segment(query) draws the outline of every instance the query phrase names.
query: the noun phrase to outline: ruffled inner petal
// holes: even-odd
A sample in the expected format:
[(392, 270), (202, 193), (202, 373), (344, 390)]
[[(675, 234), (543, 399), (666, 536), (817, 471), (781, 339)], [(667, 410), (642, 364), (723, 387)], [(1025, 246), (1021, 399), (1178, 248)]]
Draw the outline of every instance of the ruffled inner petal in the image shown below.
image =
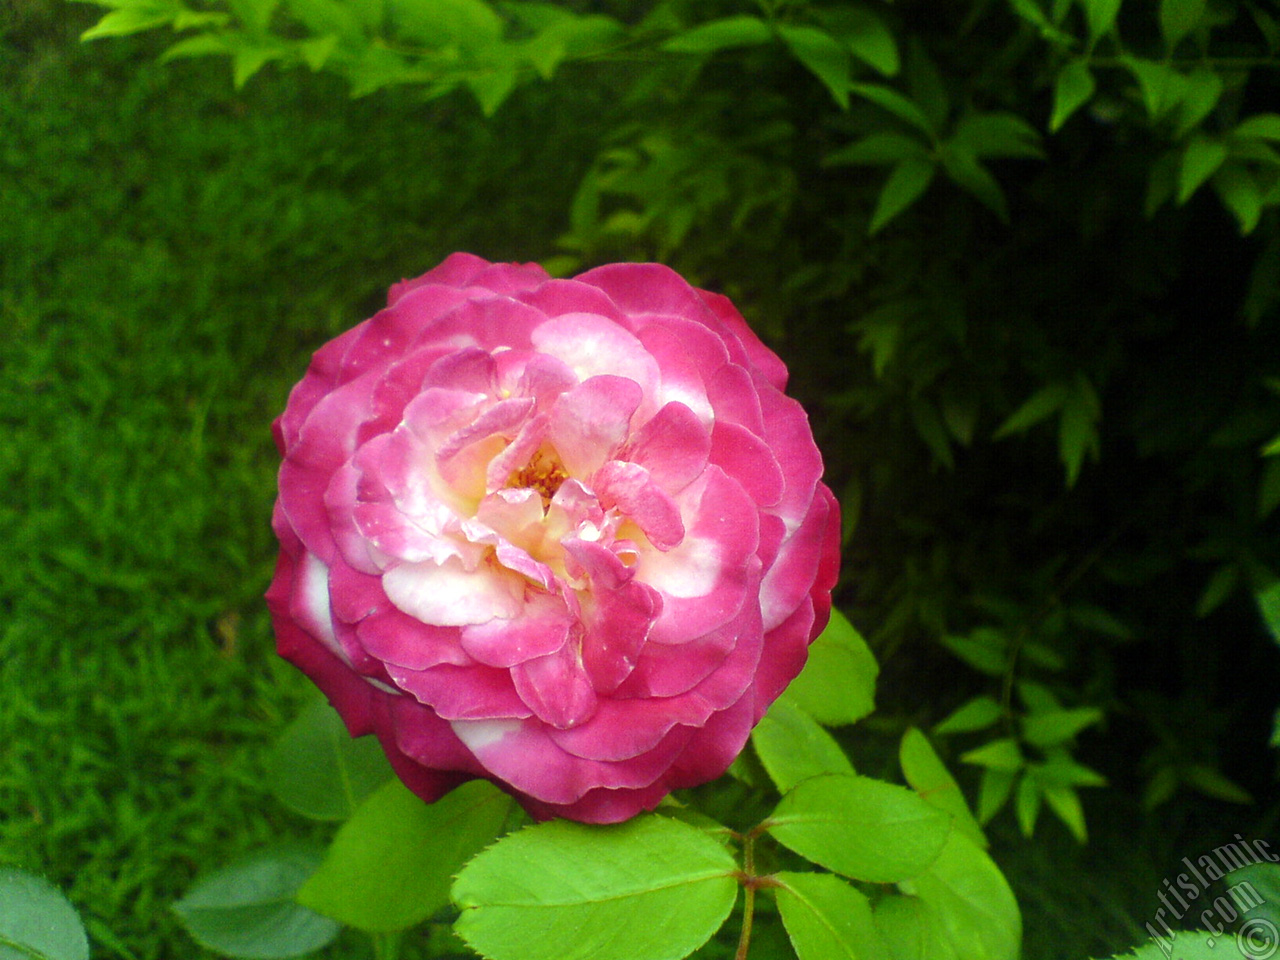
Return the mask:
[(631, 419), (642, 399), (642, 387), (634, 381), (621, 376), (603, 375), (590, 378), (560, 396), (550, 413), (548, 438), (570, 476), (584, 478), (589, 476), (615, 454), (629, 434)]
[(710, 435), (697, 415), (685, 404), (673, 401), (664, 406), (638, 430), (633, 433), (622, 456), (644, 467), (656, 483), (671, 495), (677, 493), (700, 475), (705, 467), (711, 448)]
[(511, 677), (517, 691), (523, 701), (541, 721), (557, 729), (573, 728), (589, 721), (597, 708), (599, 701), (581, 662), (577, 645), (570, 641), (554, 652), (524, 661), (511, 667)]
[(397, 607), (418, 620), (443, 626), (460, 626), (486, 623), (495, 618), (510, 619), (520, 614), (524, 604), (524, 578), (493, 563), (482, 563), (473, 570), (467, 570), (459, 559), (451, 558), (442, 563), (431, 561), (401, 564), (388, 570), (383, 576), (383, 586), (389, 598)]

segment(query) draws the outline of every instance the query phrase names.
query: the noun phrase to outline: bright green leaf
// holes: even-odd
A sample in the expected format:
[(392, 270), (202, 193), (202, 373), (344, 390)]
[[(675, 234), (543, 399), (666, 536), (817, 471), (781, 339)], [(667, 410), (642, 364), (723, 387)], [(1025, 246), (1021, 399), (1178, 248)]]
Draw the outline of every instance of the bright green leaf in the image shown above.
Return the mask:
[(936, 168), (932, 160), (910, 159), (899, 162), (890, 173), (883, 186), (869, 224), (869, 233), (874, 235), (895, 217), (916, 201), (926, 190), (935, 176)]
[(76, 910), (60, 891), (42, 878), (9, 867), (0, 867), (0, 956), (14, 960), (88, 960), (90, 952), (84, 927)]
[(851, 64), (849, 51), (827, 32), (813, 27), (803, 26), (779, 25), (778, 31), (797, 59), (817, 77), (826, 86), (842, 109), (848, 109), (851, 74)]
[(785, 694), (773, 704), (752, 733), (752, 741), (761, 762), (780, 792), (784, 793), (804, 779), (822, 774), (839, 773), (853, 774), (854, 770), (845, 753), (830, 735), (809, 715), (796, 705), (791, 698)]
[(1187, 81), (1177, 70), (1166, 64), (1127, 56), (1123, 62), (1137, 80), (1149, 117), (1153, 122), (1161, 119), (1181, 101), (1186, 90)]
[(484, 780), (465, 783), (429, 805), (394, 779), (367, 798), (338, 832), (319, 869), (298, 894), (298, 901), (349, 926), (371, 932), (396, 932), (416, 925), (448, 903), (451, 880), (464, 863), (498, 835), (510, 810), (511, 799)]
[(1206, 0), (1160, 0), (1160, 25), (1168, 48), (1171, 52), (1180, 41), (1198, 27), (1205, 16)]
[(307, 707), (281, 735), (268, 760), (268, 782), (273, 793), (284, 805), (304, 816), (320, 820), (346, 820), (369, 794), (394, 777), (394, 773), (375, 737), (352, 738), (338, 714), (326, 701), (320, 700)]
[[(1168, 960), (1171, 956), (1179, 960), (1223, 960), (1223, 935), (1197, 930), (1177, 930), (1173, 938), (1165, 936), (1157, 940), (1153, 940), (1131, 952), (1115, 956), (1110, 960)], [(1242, 960), (1246, 955), (1232, 947), (1226, 950), (1228, 960)]]
[(481, 107), (483, 114), (487, 117), (493, 116), (501, 105), (516, 88), (518, 77), (518, 72), (514, 64), (508, 63), (499, 67), (468, 75), (466, 79), (467, 86), (475, 96)]
[(990, 857), (962, 833), (953, 832), (939, 856), (924, 874), (914, 879), (911, 884), (914, 894), (936, 918), (936, 923), (954, 947), (956, 955), (967, 960), (1016, 960), (1021, 945), (1022, 927), (1020, 911), (1007, 881)]
[(806, 779), (784, 796), (768, 822), (770, 833), (783, 845), (811, 861), (850, 878), (876, 882), (893, 882), (917, 875), (935, 859), (950, 831), (950, 816), (925, 802), (911, 790), (861, 776), (833, 775)]
[(1072, 787), (1044, 784), (1042, 788), (1042, 795), (1047, 804), (1067, 827), (1078, 842), (1083, 843), (1087, 842), (1087, 829), (1083, 811), (1078, 794)]
[(178, 11), (175, 4), (156, 3), (144, 1), (121, 7), (107, 14), (95, 25), (81, 34), (81, 39), (85, 41), (106, 37), (127, 35), (162, 26), (172, 22)]
[(247, 45), (235, 47), (232, 53), (233, 59), (233, 79), (235, 87), (239, 89), (269, 61), (283, 58), (283, 52), (276, 46), (261, 46)]
[(1053, 106), (1049, 127), (1051, 132), (1057, 132), (1069, 118), (1092, 98), (1097, 87), (1087, 60), (1075, 60), (1064, 66), (1055, 79)]
[(775, 891), (778, 909), (798, 960), (878, 960), (886, 955), (887, 948), (875, 927), (869, 902), (865, 895), (834, 875), (813, 873), (781, 872), (773, 876), (780, 885)]
[(823, 166), (856, 165), (891, 165), (904, 160), (916, 160), (928, 162), (929, 146), (916, 137), (891, 131), (883, 131), (868, 135), (862, 139), (834, 151), (823, 158)]
[(492, 960), (679, 960), (700, 946), (725, 922), (737, 896), (736, 861), (719, 842), (695, 827), (657, 815), (643, 815), (606, 828), (559, 820), (529, 827), (490, 847), (461, 870), (452, 893), (461, 911), (456, 930), (476, 950)]
[(297, 957), (321, 948), (338, 936), (339, 924), (293, 901), (295, 894), (321, 863), (321, 851), (308, 847), (286, 846), (257, 851), (201, 879), (173, 908), (192, 937), (210, 949), (228, 956), (261, 959)]
[(1002, 714), (999, 704), (991, 696), (982, 695), (969, 700), (933, 727), (934, 732), (941, 735), (974, 731), (987, 728), (997, 722)]
[(1188, 141), (1184, 148), (1180, 169), (1178, 196), (1178, 203), (1183, 204), (1218, 170), (1229, 155), (1227, 145), (1219, 140), (1201, 136), (1194, 136)]
[(1056, 786), (1071, 786), (1090, 787), (1105, 786), (1107, 782), (1106, 778), (1090, 768), (1075, 762), (1065, 750), (1050, 750), (1044, 763), (1036, 765), (1036, 776), (1044, 783)]
[(786, 690), (786, 697), (819, 722), (829, 727), (854, 723), (873, 711), (875, 686), (878, 669), (874, 656), (859, 633), (839, 610), (833, 608), (828, 625), (810, 645), (806, 666)]
[(966, 834), (976, 843), (985, 848), (988, 842), (972, 813), (957, 783), (922, 732), (913, 727), (908, 729), (901, 742), (899, 756), (904, 775), (908, 783), (926, 802), (952, 815), (955, 828)]
[(200, 34), (180, 40), (166, 49), (159, 57), (160, 62), (168, 62), (174, 59), (212, 55), (227, 55), (231, 53), (233, 48), (230, 42), (223, 36), (212, 34)]
[(361, 37), (364, 32), (363, 26), (351, 5), (335, 0), (285, 0), (288, 9), (294, 15), (316, 35), (334, 34), (354, 39)]
[(979, 766), (1010, 772), (1019, 770), (1023, 766), (1024, 761), (1016, 741), (1010, 738), (1000, 738), (962, 754), (960, 759), (964, 762)]
[(882, 938), (891, 948), (885, 960), (970, 960), (970, 958), (958, 956), (945, 931), (938, 924), (936, 915), (916, 897), (897, 894), (888, 894), (877, 899), (873, 911), (873, 920)]
[[(387, 10), (397, 36), (425, 45), (435, 47), (455, 46), (465, 50), (493, 48), (503, 35), (503, 21), (490, 5), (482, 0), (387, 0)], [(299, 0), (286, 0), (293, 4)], [(318, 0), (305, 0), (312, 4)]]
[(1065, 33), (1051, 20), (1047, 17), (1038, 0), (1009, 0), (1009, 4), (1017, 15), (1036, 28), (1042, 39), (1060, 46), (1071, 46), (1075, 39)]
[(724, 18), (701, 24), (664, 42), (660, 48), (669, 52), (696, 54), (710, 54), (724, 49), (765, 44), (771, 41), (773, 35), (767, 24), (757, 17), (744, 15)]

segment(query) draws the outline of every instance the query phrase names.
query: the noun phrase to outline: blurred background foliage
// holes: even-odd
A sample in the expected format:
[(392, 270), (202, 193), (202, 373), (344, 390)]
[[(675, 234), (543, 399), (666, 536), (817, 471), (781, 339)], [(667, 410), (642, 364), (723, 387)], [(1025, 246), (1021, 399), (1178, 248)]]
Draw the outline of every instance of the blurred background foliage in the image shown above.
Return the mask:
[[(99, 0), (105, 11), (42, 0), (13, 0), (0, 10), (0, 345), (0, 537), (12, 554), (0, 571), (1, 859), (49, 874), (91, 918), (90, 934), (119, 956), (164, 956), (179, 936), (163, 910), (200, 865), (300, 826), (275, 813), (255, 775), (263, 746), (303, 701), (303, 686), (273, 659), (260, 598), (273, 557), (267, 519), (276, 460), (266, 430), (315, 345), (375, 310), (387, 285), (463, 248), (493, 259), (539, 260), (557, 274), (616, 259), (658, 259), (733, 299), (791, 367), (793, 390), (808, 406), (845, 514), (846, 554), (838, 598), (882, 661), (878, 711), (849, 746), (861, 770), (889, 775), (894, 743), (910, 724), (928, 729), (1001, 844), (996, 853), (1024, 904), (1028, 958), (1100, 956), (1143, 939), (1162, 876), (1233, 835), (1276, 836), (1280, 595), (1280, 6), (1269, 0), (867, 0), (576, 0), (560, 3), (405, 0)], [(133, 37), (81, 48), (78, 38)]]

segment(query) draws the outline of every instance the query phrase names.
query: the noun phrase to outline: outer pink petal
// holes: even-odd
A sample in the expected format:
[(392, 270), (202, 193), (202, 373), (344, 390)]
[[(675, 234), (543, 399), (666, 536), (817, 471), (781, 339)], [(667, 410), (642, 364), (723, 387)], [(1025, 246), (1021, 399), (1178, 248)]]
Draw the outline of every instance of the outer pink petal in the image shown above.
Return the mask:
[(550, 317), (557, 317), (567, 314), (592, 314), (605, 317), (624, 326), (629, 325), (628, 318), (602, 290), (574, 279), (552, 279), (536, 288), (521, 293), (518, 298)]
[(713, 315), (697, 292), (677, 273), (664, 265), (656, 264), (619, 263), (602, 266), (577, 276), (576, 281), (595, 286), (603, 290), (622, 311), (633, 317), (651, 314), (694, 318)]
[(763, 373), (768, 381), (779, 391), (785, 390), (788, 374), (786, 366), (778, 356), (763, 344), (728, 298), (720, 294), (702, 290), (697, 290), (703, 301), (732, 333), (742, 345), (750, 363)]
[(756, 503), (763, 507), (778, 504), (785, 489), (785, 479), (770, 449), (762, 440), (740, 425), (726, 420), (717, 420), (712, 431), (712, 448), (709, 459), (739, 481)]
[(496, 719), (527, 718), (533, 714), (517, 693), (508, 671), (476, 664), (458, 666), (445, 663), (422, 670), (416, 670), (388, 664), (387, 672), (397, 686), (446, 719), (487, 720)]
[(541, 721), (556, 729), (569, 729), (588, 722), (597, 709), (599, 701), (585, 670), (579, 661), (576, 645), (570, 643), (562, 646), (554, 652), (516, 664), (510, 671), (515, 688), (521, 699)]
[(546, 321), (532, 331), (531, 340), (537, 350), (561, 360), (583, 381), (599, 375), (619, 376), (634, 381), (641, 386), (643, 397), (651, 397), (659, 381), (658, 364), (637, 338), (611, 319), (593, 314), (580, 313), (562, 315)]
[(809, 594), (828, 551), (828, 542), (832, 531), (839, 529), (838, 509), (829, 493), (820, 495), (813, 500), (809, 512), (797, 530), (781, 545), (776, 560), (766, 573), (761, 585), (760, 601), (766, 631), (771, 630), (789, 616)]
[(601, 701), (596, 715), (587, 723), (571, 729), (560, 729), (548, 732), (551, 740), (568, 753), (584, 759), (616, 762), (628, 760), (655, 749), (674, 726), (700, 727), (716, 709), (704, 699), (695, 695), (669, 699), (607, 699)]
[(536, 595), (526, 604), (525, 611), (520, 617), (510, 620), (494, 620), (484, 624), (465, 627), (461, 631), (461, 647), (479, 662), (495, 667), (507, 668), (534, 658), (549, 655), (561, 649), (568, 639), (571, 623), (563, 602), (559, 598), (546, 595)]
[(474, 662), (460, 644), (458, 628), (444, 627), (423, 623), (394, 608), (389, 608), (363, 620), (356, 626), (356, 635), (366, 652), (389, 666), (421, 671), (443, 664), (466, 667)]

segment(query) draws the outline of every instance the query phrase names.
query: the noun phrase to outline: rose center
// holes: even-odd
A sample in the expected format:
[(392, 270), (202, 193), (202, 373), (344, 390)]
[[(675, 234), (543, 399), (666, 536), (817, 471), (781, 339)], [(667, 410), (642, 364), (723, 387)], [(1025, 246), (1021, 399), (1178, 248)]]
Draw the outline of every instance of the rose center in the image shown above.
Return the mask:
[(548, 506), (563, 482), (568, 479), (568, 475), (558, 458), (544, 448), (536, 453), (526, 465), (513, 473), (507, 485), (513, 488), (530, 488), (537, 491), (543, 502), (544, 508)]

